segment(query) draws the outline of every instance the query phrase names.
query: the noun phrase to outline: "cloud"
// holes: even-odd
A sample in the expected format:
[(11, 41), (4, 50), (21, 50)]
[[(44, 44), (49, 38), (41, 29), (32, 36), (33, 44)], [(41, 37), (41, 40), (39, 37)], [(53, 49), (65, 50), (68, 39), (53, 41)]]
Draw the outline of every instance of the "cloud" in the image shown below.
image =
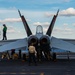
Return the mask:
[(12, 26), (8, 26), (7, 28), (7, 32), (10, 33), (15, 33), (16, 32), (14, 27)]
[(21, 22), (21, 18), (6, 18), (8, 19), (0, 20), (0, 23), (12, 22)]
[(64, 23), (63, 26), (66, 27), (69, 25), (66, 23)]
[(49, 22), (36, 22), (32, 24), (36, 26), (41, 25), (43, 28), (43, 32), (46, 33), (48, 28), (50, 24)]
[[(19, 17), (20, 17), (18, 12), (17, 9), (0, 9), (0, 15), (1, 13), (0, 19), (0, 23), (7, 22), (20, 22), (21, 21)], [(44, 12), (45, 11), (39, 11), (25, 10), (19, 10), (21, 11), (21, 15), (25, 15), (23, 16), (25, 17), (27, 21), (31, 21), (31, 19), (34, 20), (32, 19), (37, 20), (39, 18), (41, 18), (43, 16)], [(35, 18), (37, 17), (37, 19)], [(37, 16), (37, 15), (38, 15), (39, 16)]]
[(75, 26), (75, 23), (73, 23), (73, 26)]
[(58, 33), (63, 31), (63, 29), (61, 28), (56, 27), (53, 31), (53, 33)]
[(55, 14), (53, 13), (46, 12), (45, 15), (47, 17), (53, 16)]
[(7, 29), (7, 33), (20, 33), (20, 31), (19, 31), (15, 28), (12, 26), (8, 26)]
[[(68, 9), (60, 11), (59, 10), (59, 14), (57, 15), (62, 16), (69, 16), (67, 17), (71, 16), (75, 16), (75, 9), (73, 8), (68, 8)], [(45, 12), (45, 16), (47, 17), (51, 17), (51, 16), (55, 15), (54, 12), (50, 12), (49, 14), (49, 12)]]
[[(10, 23), (13, 22), (11, 23), (16, 22), (21, 22), (22, 21), (21, 18), (7, 18), (3, 20), (0, 20), (0, 23), (4, 24), (2, 23), (8, 23), (6, 22)], [(28, 21), (32, 21), (30, 19), (26, 19)]]
[(37, 26), (38, 25), (46, 26), (49, 26), (50, 23), (48, 22), (42, 22), (44, 23), (39, 22), (36, 22), (32, 24)]
[(68, 9), (60, 11), (59, 15), (62, 16), (75, 16), (75, 9), (73, 8), (68, 8)]
[(61, 27), (59, 28), (56, 27), (53, 31), (53, 34), (59, 34), (60, 31), (60, 34), (65, 34), (70, 35), (75, 31), (73, 29), (69, 28), (64, 28), (62, 29)]
[[(70, 35), (75, 31), (73, 29), (69, 28), (67, 23), (65, 23), (63, 24), (63, 28), (61, 27), (56, 27), (54, 28), (52, 33), (55, 34), (59, 34), (59, 33), (63, 35), (64, 34)], [(51, 23), (46, 22), (40, 23), (42, 22), (36, 22), (32, 24), (37, 26), (38, 25), (42, 25), (43, 27), (44, 34), (46, 32), (50, 24)]]
[(33, 25), (41, 25), (41, 23), (40, 22), (37, 22), (33, 23)]
[(18, 11), (16, 7), (9, 7), (8, 9), (4, 8), (0, 8), (0, 14), (3, 13), (1, 14), (5, 13), (9, 15), (9, 13), (16, 13), (16, 11)]

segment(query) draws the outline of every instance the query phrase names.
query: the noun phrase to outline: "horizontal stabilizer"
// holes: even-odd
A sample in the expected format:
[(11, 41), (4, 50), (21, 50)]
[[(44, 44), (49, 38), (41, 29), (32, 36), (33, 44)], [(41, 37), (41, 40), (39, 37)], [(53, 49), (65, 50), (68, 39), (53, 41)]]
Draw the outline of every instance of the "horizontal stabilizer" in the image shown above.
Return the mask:
[(10, 43), (0, 46), (0, 52), (1, 52), (13, 49), (21, 48), (27, 46), (28, 46), (28, 45), (26, 37), (25, 39), (21, 39), (14, 42)]
[(52, 47), (64, 50), (71, 51), (71, 52), (75, 52), (75, 45), (68, 42), (64, 41), (60, 39), (58, 39), (54, 37), (52, 37), (51, 40), (51, 47)]

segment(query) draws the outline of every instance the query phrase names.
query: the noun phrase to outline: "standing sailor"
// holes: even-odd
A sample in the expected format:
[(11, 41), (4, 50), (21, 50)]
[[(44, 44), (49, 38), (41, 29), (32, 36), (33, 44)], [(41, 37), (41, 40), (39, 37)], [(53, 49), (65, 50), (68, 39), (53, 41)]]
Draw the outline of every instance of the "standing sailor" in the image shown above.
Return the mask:
[(3, 28), (4, 26), (3, 31), (3, 39), (1, 40), (7, 40), (6, 31), (7, 33), (7, 28), (5, 24), (3, 24)]
[(36, 52), (35, 47), (32, 42), (31, 45), (29, 47), (29, 66), (33, 60), (34, 64), (35, 63), (36, 66), (36, 60), (35, 54)]

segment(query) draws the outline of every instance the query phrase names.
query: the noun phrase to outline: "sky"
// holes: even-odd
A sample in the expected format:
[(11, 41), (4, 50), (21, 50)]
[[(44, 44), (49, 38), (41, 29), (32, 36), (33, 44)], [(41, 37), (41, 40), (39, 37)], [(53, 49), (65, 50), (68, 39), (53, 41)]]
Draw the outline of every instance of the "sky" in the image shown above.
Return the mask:
[(7, 28), (7, 38), (10, 39), (18, 39), (27, 37), (24, 27), (19, 15), (18, 10), (18, 8), (23, 16), (24, 14), (24, 18), (25, 17), (28, 24), (34, 35), (36, 34), (36, 29), (37, 25), (42, 25), (44, 34), (45, 34), (50, 24), (53, 17), (53, 14), (54, 16), (57, 12), (59, 8), (59, 13), (57, 18), (53, 29), (52, 34), (51, 36), (58, 37), (56, 38), (71, 39), (75, 39), (75, 0), (0, 0), (0, 41), (2, 38), (2, 32), (3, 26), (1, 25), (6, 24)]

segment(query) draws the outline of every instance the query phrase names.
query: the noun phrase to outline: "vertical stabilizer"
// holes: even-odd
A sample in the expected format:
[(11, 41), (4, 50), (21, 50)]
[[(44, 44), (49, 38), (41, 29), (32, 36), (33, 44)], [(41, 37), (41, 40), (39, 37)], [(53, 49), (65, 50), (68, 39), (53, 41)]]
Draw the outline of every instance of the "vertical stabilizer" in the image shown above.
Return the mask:
[(59, 12), (59, 10), (58, 10), (56, 15), (54, 15), (49, 27), (46, 34), (50, 36), (51, 36), (51, 35), (55, 22)]
[(24, 16), (22, 15), (21, 14), (19, 10), (18, 11), (20, 16), (24, 25), (27, 35), (28, 36), (32, 35), (32, 33), (30, 29)]

